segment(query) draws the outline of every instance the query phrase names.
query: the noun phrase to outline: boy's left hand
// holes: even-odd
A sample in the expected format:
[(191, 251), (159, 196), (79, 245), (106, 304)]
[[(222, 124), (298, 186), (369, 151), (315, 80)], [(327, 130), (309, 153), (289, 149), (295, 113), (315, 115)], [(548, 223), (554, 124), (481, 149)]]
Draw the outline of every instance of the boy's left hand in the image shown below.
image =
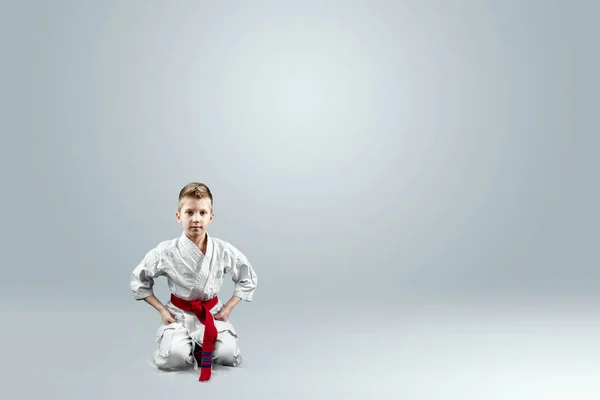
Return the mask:
[(223, 306), (219, 312), (215, 315), (215, 319), (220, 321), (227, 322), (231, 311), (232, 310), (225, 306)]

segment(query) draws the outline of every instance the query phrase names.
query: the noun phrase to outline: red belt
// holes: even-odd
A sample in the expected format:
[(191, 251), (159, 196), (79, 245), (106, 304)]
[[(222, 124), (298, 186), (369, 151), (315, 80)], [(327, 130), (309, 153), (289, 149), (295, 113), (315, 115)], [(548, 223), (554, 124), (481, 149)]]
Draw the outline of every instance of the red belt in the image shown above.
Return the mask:
[(199, 381), (208, 381), (211, 376), (214, 345), (216, 341), (218, 333), (214, 323), (213, 317), (210, 311), (218, 302), (217, 296), (204, 302), (199, 300), (194, 301), (190, 301), (179, 298), (171, 293), (171, 301), (173, 305), (185, 311), (191, 311), (204, 326), (204, 334), (203, 338), (201, 360), (199, 361), (200, 373)]

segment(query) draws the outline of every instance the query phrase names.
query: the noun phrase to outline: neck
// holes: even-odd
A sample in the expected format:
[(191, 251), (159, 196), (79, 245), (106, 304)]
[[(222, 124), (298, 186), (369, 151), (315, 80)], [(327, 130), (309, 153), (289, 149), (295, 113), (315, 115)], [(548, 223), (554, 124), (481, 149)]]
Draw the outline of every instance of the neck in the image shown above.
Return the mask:
[(207, 237), (206, 236), (206, 232), (201, 235), (202, 236), (194, 237), (188, 237), (192, 242), (204, 252), (204, 251), (206, 244)]

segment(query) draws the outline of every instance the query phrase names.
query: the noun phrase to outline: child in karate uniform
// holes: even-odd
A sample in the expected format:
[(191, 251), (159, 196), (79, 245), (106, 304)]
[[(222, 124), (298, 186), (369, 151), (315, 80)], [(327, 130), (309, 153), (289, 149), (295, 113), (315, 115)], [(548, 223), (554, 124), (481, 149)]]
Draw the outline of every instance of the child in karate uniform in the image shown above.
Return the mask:
[[(130, 285), (135, 300), (144, 300), (161, 314), (162, 323), (157, 332), (158, 345), (154, 353), (154, 362), (158, 368), (166, 370), (177, 370), (196, 366), (200, 367), (200, 381), (209, 381), (213, 362), (229, 366), (238, 366), (242, 361), (237, 334), (229, 318), (232, 311), (241, 300), (251, 302), (257, 283), (257, 275), (245, 255), (230, 243), (210, 236), (207, 229), (213, 218), (212, 195), (208, 187), (202, 183), (192, 182), (182, 188), (179, 195), (179, 205), (175, 216), (184, 229), (180, 237), (161, 242), (147, 253), (132, 273)], [(160, 276), (166, 277), (171, 297), (164, 305), (155, 297), (153, 291), (154, 279)], [(217, 297), (222, 286), (224, 275), (230, 273), (235, 286), (233, 295), (225, 304)]]

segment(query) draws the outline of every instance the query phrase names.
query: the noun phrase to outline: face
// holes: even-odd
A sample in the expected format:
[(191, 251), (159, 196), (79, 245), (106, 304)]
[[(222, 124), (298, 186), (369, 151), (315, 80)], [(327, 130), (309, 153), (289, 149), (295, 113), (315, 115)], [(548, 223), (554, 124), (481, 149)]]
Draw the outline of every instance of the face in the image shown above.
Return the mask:
[(204, 234), (214, 215), (211, 208), (211, 202), (209, 198), (196, 199), (192, 198), (185, 198), (181, 207), (181, 211), (176, 212), (177, 221), (182, 224), (184, 232), (189, 238), (196, 238), (200, 237)]

